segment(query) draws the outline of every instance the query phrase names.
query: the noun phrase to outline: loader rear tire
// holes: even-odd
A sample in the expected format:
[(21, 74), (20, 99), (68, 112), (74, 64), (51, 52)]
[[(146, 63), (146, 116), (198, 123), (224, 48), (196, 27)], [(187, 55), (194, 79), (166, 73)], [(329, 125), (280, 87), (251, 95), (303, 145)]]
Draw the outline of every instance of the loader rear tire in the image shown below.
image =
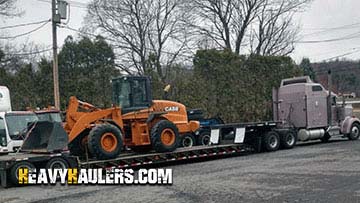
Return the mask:
[(10, 177), (9, 177), (12, 184), (17, 185), (21, 185), (23, 184), (19, 184), (19, 169), (22, 168), (26, 168), (30, 173), (30, 170), (34, 170), (35, 168), (35, 166), (31, 163), (27, 161), (20, 161), (12, 166), (10, 170)]
[(167, 120), (161, 120), (155, 124), (151, 130), (151, 142), (153, 147), (156, 152), (169, 152), (173, 151), (177, 148), (179, 140), (179, 134), (178, 129), (175, 124)]
[(121, 132), (118, 128), (113, 125), (109, 124), (101, 124), (96, 126), (90, 131), (90, 132), (88, 136), (88, 146), (90, 154), (94, 156), (98, 159), (109, 159), (117, 157), (119, 155), (123, 145), (121, 134)]

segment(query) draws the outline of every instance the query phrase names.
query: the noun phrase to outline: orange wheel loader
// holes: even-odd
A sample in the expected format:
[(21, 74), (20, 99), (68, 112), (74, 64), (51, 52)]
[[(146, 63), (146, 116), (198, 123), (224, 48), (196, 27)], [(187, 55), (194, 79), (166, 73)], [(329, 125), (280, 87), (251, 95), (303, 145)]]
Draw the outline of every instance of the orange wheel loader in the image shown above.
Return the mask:
[(195, 132), (199, 127), (199, 121), (188, 121), (186, 107), (182, 104), (176, 102), (163, 100), (153, 100), (149, 78), (142, 76), (123, 76), (112, 80), (113, 90), (113, 107), (106, 109), (100, 109), (88, 103), (80, 101), (76, 97), (71, 97), (69, 103), (66, 114), (66, 122), (64, 128), (68, 134), (69, 142), (69, 148), (72, 154), (82, 156), (87, 152), (92, 156), (98, 159), (109, 159), (117, 157), (125, 146), (137, 152), (146, 152), (153, 149), (157, 152), (167, 152), (174, 151), (177, 147), (181, 136), (191, 132)]

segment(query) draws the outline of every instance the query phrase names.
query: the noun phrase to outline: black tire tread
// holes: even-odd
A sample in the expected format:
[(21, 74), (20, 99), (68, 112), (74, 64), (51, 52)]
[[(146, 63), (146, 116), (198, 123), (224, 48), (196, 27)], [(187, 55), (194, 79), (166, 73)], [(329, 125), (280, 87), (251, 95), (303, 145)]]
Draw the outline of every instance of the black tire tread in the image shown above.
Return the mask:
[[(349, 140), (358, 140), (359, 139), (359, 135), (358, 137), (354, 137), (351, 135), (351, 131), (348, 135)], [(350, 129), (351, 129), (355, 126), (357, 126), (357, 127), (360, 131), (360, 124), (355, 122), (356, 123), (353, 123)]]
[(181, 142), (180, 147), (186, 147), (184, 146), (183, 145), (183, 141), (185, 138), (186, 137), (190, 137), (192, 139), (193, 143), (193, 145), (191, 147), (195, 146), (196, 144), (197, 143), (195, 138), (193, 134), (189, 133), (187, 133), (183, 135), (180, 144)]
[(27, 161), (21, 161), (17, 163), (16, 163), (11, 167), (10, 172), (9, 178), (10, 178), (11, 183), (15, 185), (19, 185), (18, 180), (16, 177), (17, 171), (17, 169), (21, 167), (21, 165), (27, 165), (29, 169), (30, 168), (35, 168), (35, 166), (31, 163)]
[[(270, 152), (273, 151), (277, 151), (279, 149), (280, 145), (280, 138), (278, 133), (274, 131), (270, 131), (266, 133), (263, 140), (263, 147), (266, 151)], [(273, 135), (277, 136), (278, 144), (275, 148), (271, 148), (269, 141), (270, 141), (270, 137)]]
[[(94, 127), (90, 132), (88, 136), (88, 146), (90, 154), (94, 156), (99, 159), (109, 159), (117, 157), (119, 155), (122, 148), (122, 141), (121, 132), (118, 128), (113, 125), (109, 124), (99, 124)], [(104, 152), (101, 148), (101, 145), (99, 141), (101, 137), (105, 132), (111, 132), (117, 137), (118, 141), (118, 146), (114, 151), (113, 153), (108, 153)]]
[[(155, 124), (152, 128), (150, 138), (151, 136), (151, 141), (153, 148), (156, 152), (169, 152), (173, 151), (177, 148), (179, 140), (179, 134), (178, 129), (175, 124), (167, 120), (161, 120)], [(161, 133), (165, 128), (169, 128), (172, 129), (175, 133), (176, 136), (174, 144), (170, 146), (165, 146), (161, 141)]]

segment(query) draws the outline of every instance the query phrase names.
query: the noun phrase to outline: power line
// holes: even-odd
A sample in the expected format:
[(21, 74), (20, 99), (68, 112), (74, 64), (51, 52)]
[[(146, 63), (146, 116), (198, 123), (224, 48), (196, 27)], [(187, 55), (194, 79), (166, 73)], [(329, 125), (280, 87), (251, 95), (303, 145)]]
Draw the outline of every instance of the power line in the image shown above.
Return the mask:
[(49, 49), (40, 50), (32, 52), (16, 53), (12, 54), (6, 53), (3, 55), (18, 56), (29, 55), (33, 55), (47, 52), (52, 50), (52, 48), (47, 48)]
[(50, 22), (50, 20), (47, 20), (47, 21), (38, 27), (30, 31), (20, 34), (14, 36), (4, 37), (0, 37), (0, 39), (13, 39), (27, 35), (28, 35), (39, 30), (40, 29)]
[(347, 35), (343, 37), (330, 39), (322, 40), (311, 40), (299, 41), (295, 41), (295, 43), (302, 43), (307, 44), (322, 43), (331, 42), (342, 41), (351, 39), (360, 38), (360, 32), (355, 32), (357, 33), (352, 33), (354, 34)]
[[(87, 9), (87, 5), (89, 4), (83, 3), (72, 1), (67, 1), (71, 7), (81, 8), (83, 9)], [(49, 0), (36, 0), (38, 1), (47, 3), (51, 3), (51, 1)]]
[[(83, 35), (84, 36), (92, 36), (96, 37), (100, 35), (98, 35), (78, 30), (74, 28), (72, 28), (68, 26), (60, 26), (60, 28), (63, 28), (77, 32)], [(171, 55), (176, 55), (184, 57), (191, 59), (193, 58), (189, 56), (184, 54), (168, 52), (169, 51), (161, 51), (161, 53), (163, 53)], [(115, 40), (107, 37), (101, 36), (102, 37), (107, 40), (108, 40), (112, 42), (118, 42)], [(149, 50), (156, 51), (158, 51), (151, 48), (147, 48)], [(116, 49), (115, 47), (114, 49)]]
[(13, 25), (8, 26), (0, 27), (0, 29), (6, 29), (20, 27), (32, 25), (38, 24), (50, 21), (48, 20), (44, 20), (42, 21), (34, 22), (21, 24)]
[(360, 52), (360, 48), (353, 48), (354, 51), (350, 52), (349, 52), (335, 56), (321, 60), (319, 61), (327, 61), (332, 60), (337, 58), (346, 56)]

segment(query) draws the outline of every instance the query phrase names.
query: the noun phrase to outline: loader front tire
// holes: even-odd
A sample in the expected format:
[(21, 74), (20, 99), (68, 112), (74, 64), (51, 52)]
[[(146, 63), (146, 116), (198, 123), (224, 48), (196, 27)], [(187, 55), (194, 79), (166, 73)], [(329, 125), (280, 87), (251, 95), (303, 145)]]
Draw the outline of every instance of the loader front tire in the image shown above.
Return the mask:
[(161, 120), (155, 124), (151, 130), (151, 142), (153, 147), (156, 152), (169, 152), (173, 151), (177, 148), (179, 140), (179, 134), (178, 129), (175, 124), (167, 120)]
[(117, 157), (119, 155), (123, 145), (121, 134), (121, 132), (118, 128), (113, 125), (109, 124), (99, 124), (94, 127), (90, 132), (88, 136), (88, 147), (90, 154), (94, 156), (98, 159), (109, 159)]

